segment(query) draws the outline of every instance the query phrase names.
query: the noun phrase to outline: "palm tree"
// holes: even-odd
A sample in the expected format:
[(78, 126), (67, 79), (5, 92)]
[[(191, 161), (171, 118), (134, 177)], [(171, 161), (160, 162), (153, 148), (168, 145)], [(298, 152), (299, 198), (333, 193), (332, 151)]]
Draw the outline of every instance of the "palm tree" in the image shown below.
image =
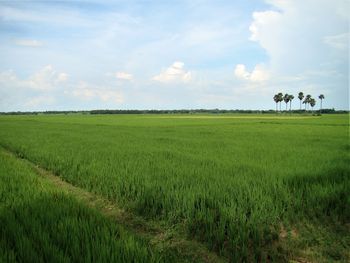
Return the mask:
[(312, 108), (312, 113), (313, 111), (313, 107), (315, 106), (316, 102), (317, 101), (313, 98), (310, 98), (310, 102), (309, 102)]
[(281, 110), (281, 103), (283, 100), (283, 93), (278, 93), (277, 96), (278, 96), (278, 100), (280, 103), (280, 112)]
[(304, 97), (304, 96), (303, 92), (299, 92), (298, 97), (300, 101), (300, 109), (301, 111), (301, 107), (302, 101)]
[(320, 114), (322, 110), (322, 100), (325, 98), (323, 94), (320, 94), (319, 97), (320, 101), (321, 99), (320, 108)]
[(283, 99), (286, 104), (286, 111), (287, 113), (287, 108), (289, 101), (289, 95), (286, 93), (283, 98)]
[(305, 102), (305, 109), (306, 111), (306, 106), (310, 103), (311, 97), (312, 96), (308, 94), (308, 96), (307, 94), (303, 102), (304, 104)]
[(276, 114), (278, 111), (278, 105), (279, 99), (278, 94), (275, 94), (273, 98), (274, 102), (275, 100), (276, 106)]
[(302, 103), (305, 104), (305, 110), (306, 112), (308, 100), (305, 98)]
[(290, 107), (290, 113), (291, 111), (291, 107), (292, 101), (294, 98), (294, 96), (293, 95), (289, 95)]

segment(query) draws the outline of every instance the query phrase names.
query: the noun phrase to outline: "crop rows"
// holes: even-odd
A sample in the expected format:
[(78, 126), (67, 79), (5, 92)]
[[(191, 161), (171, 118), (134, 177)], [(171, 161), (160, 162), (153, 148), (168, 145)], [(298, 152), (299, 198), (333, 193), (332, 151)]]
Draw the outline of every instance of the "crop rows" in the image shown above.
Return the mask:
[(73, 184), (103, 196), (148, 219), (185, 229), (187, 235), (203, 242), (211, 249), (233, 261), (281, 260), (281, 247), (275, 245), (279, 241), (281, 227), (302, 220), (320, 220), (326, 222), (330, 218), (338, 224), (345, 224), (350, 218), (348, 194), (350, 189), (349, 166), (348, 120), (346, 115), (338, 117), (274, 119), (267, 118), (243, 119), (180, 118), (137, 116), (49, 116), (31, 117), (2, 117), (0, 132), (0, 144), (22, 156), (48, 169)]
[(38, 177), (30, 167), (20, 162), (13, 157), (7, 154), (0, 147), (0, 253), (0, 262), (161, 262), (161, 256), (151, 251), (147, 243), (131, 235), (122, 228), (96, 211), (89, 208), (76, 200), (71, 196), (56, 188), (45, 179)]

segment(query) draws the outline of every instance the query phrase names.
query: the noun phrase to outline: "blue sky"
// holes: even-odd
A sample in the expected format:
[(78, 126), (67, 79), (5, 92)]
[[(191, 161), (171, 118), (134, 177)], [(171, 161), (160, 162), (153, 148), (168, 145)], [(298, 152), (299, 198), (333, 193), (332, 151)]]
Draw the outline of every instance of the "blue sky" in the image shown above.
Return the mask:
[[(346, 12), (349, 8), (349, 0), (328, 0), (204, 1), (200, 0), (155, 1), (0, 1), (0, 111), (119, 109), (170, 109), (193, 108), (254, 109), (274, 109), (273, 94), (280, 92), (297, 95), (300, 90), (315, 97), (322, 93), (326, 98), (323, 103), (325, 108), (349, 109), (349, 17)], [(296, 99), (293, 104), (297, 109), (299, 104)]]

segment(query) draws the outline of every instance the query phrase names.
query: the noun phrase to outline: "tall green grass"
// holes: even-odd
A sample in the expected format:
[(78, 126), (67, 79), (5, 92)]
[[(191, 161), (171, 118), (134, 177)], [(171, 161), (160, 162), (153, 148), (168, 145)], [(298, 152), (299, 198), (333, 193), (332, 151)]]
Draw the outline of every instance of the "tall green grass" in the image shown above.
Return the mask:
[(80, 115), (60, 116), (32, 116), (0, 117), (0, 144), (22, 156), (52, 171), (67, 181), (115, 201), (146, 218), (162, 221), (170, 226), (178, 225), (186, 229), (187, 235), (202, 241), (210, 248), (228, 257), (232, 261), (283, 260), (277, 245), (281, 225), (295, 223), (301, 220), (320, 220), (326, 224), (328, 219), (344, 224), (350, 220), (350, 203), (348, 195), (350, 189), (349, 170), (349, 124), (347, 115), (314, 117), (251, 117), (228, 115), (224, 118), (208, 116), (154, 116), (150, 115), (138, 116), (84, 116)]
[(4, 153), (0, 147), (0, 262), (161, 262), (161, 257), (156, 253), (152, 252), (146, 242), (134, 237), (113, 222), (107, 219), (97, 212), (80, 203), (60, 189), (56, 188), (43, 178), (34, 173), (29, 166), (18, 161), (14, 157)]

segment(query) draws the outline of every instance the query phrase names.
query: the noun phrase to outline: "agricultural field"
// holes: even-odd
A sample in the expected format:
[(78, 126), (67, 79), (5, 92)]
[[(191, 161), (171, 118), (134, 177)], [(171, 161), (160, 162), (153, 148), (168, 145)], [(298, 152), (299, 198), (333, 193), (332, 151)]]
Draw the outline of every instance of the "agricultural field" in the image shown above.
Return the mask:
[(321, 116), (293, 115), (237, 115), (233, 114), (215, 115), (156, 115), (99, 115), (50, 115), (0, 116), (0, 260), (24, 262), (33, 259), (45, 262), (264, 262), (348, 262), (350, 258), (350, 174), (349, 115), (325, 115)]

